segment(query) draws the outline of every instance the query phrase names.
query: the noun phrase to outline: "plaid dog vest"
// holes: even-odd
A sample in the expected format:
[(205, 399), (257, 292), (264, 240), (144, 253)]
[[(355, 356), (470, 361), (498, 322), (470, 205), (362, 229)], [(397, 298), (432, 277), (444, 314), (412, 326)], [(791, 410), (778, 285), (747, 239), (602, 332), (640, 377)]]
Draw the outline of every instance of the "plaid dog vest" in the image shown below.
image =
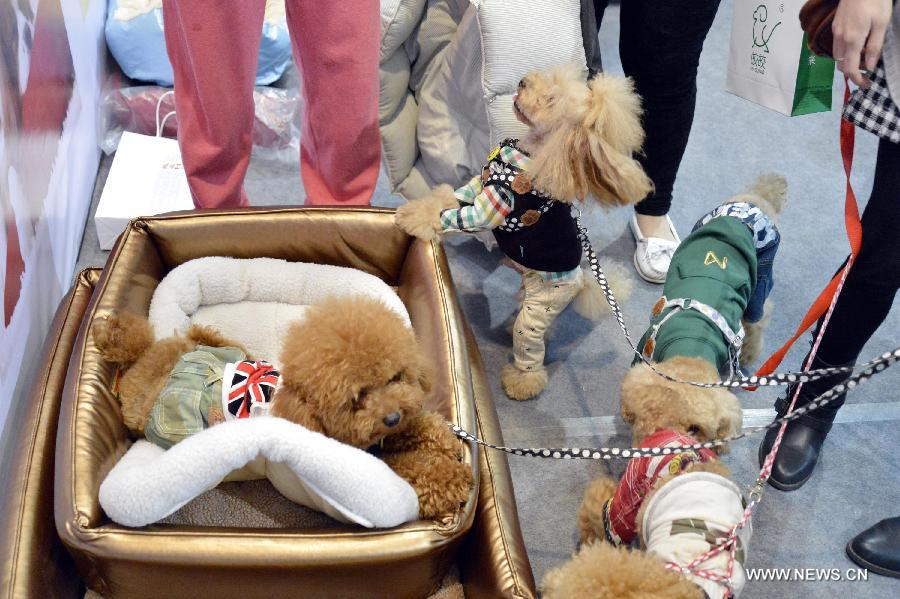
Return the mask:
[[(708, 449), (703, 449), (697, 452), (663, 455), (630, 460), (623, 476), (620, 480), (614, 495), (605, 505), (603, 511), (604, 523), (607, 539), (615, 545), (630, 544), (637, 535), (637, 515), (645, 497), (659, 478), (680, 474), (692, 463), (704, 463), (717, 460), (715, 453)], [(694, 444), (696, 440), (689, 436), (672, 430), (660, 430), (650, 435), (641, 443), (641, 447), (665, 447)]]
[[(483, 169), (482, 182), (485, 187), (492, 186), (504, 189), (512, 199), (512, 211), (506, 217), (506, 224), (493, 230), (494, 236), (501, 250), (511, 259), (529, 269), (550, 272), (571, 271), (579, 266), (582, 256), (582, 249), (577, 227), (569, 203), (556, 201), (541, 191), (533, 188), (530, 177), (522, 170), (504, 162), (499, 155), (499, 146)], [(507, 139), (500, 145), (513, 147), (524, 154), (517, 146), (517, 140)]]

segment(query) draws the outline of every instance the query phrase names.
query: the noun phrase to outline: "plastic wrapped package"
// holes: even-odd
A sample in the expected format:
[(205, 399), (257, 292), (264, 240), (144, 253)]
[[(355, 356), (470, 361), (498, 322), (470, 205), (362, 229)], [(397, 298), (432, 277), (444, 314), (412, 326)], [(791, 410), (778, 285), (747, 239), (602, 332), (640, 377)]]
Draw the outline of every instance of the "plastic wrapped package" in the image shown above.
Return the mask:
[[(157, 107), (159, 103), (159, 118), (163, 120), (162, 135), (168, 137), (176, 137), (177, 127), (177, 114), (164, 118), (175, 111), (173, 94), (164, 95), (171, 90), (158, 86), (120, 86), (120, 77), (112, 76), (102, 95), (100, 105), (101, 149), (108, 154), (114, 153), (124, 130), (147, 135), (156, 135)], [(259, 86), (253, 91), (255, 108), (253, 132), (253, 152), (257, 157), (288, 162), (297, 162), (299, 154), (300, 120), (302, 107), (301, 95), (297, 89), (285, 89)]]
[[(130, 78), (166, 86), (173, 86), (173, 71), (166, 51), (163, 27), (162, 0), (109, 0), (105, 32), (108, 47), (125, 74)], [(267, 0), (256, 76), (256, 85), (268, 85), (279, 79), (291, 62), (291, 44), (286, 22), (284, 0)]]

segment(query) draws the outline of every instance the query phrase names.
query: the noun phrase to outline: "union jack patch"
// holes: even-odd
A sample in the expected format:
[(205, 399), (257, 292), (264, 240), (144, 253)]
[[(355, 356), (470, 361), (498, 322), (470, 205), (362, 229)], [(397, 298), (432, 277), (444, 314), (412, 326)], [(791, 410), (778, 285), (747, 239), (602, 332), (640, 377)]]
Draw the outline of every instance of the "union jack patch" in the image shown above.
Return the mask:
[(267, 410), (272, 399), (280, 377), (279, 373), (270, 363), (263, 361), (243, 361), (235, 364), (234, 372), (228, 385), (228, 393), (225, 407), (227, 412), (226, 417), (230, 419), (241, 419), (251, 417)]

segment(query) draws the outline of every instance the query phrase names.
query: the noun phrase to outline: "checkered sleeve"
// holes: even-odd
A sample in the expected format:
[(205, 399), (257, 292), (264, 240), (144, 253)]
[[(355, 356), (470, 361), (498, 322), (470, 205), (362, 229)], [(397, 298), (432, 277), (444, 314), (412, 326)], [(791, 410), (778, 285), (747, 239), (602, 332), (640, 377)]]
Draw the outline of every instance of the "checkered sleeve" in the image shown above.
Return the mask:
[(480, 176), (475, 176), (465, 185), (455, 190), (454, 194), (459, 202), (472, 205), (476, 198), (482, 191), (482, 182)]
[(513, 146), (504, 144), (500, 148), (499, 154), (501, 158), (501, 160), (507, 164), (520, 165), (528, 161), (527, 156)]
[(444, 231), (453, 230), (470, 232), (494, 229), (505, 224), (507, 215), (512, 211), (512, 198), (510, 193), (504, 189), (489, 185), (481, 190), (479, 194), (474, 197), (472, 204), (455, 209), (444, 210), (441, 214), (441, 224)]

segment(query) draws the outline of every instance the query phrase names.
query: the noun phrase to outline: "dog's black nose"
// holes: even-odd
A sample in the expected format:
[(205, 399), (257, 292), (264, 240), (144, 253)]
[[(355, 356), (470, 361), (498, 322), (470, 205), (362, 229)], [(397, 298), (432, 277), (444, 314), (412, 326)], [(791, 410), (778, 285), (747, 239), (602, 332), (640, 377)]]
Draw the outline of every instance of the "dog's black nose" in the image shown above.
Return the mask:
[(400, 422), (401, 418), (401, 414), (398, 412), (394, 412), (384, 417), (383, 421), (386, 426), (390, 427), (394, 427)]

